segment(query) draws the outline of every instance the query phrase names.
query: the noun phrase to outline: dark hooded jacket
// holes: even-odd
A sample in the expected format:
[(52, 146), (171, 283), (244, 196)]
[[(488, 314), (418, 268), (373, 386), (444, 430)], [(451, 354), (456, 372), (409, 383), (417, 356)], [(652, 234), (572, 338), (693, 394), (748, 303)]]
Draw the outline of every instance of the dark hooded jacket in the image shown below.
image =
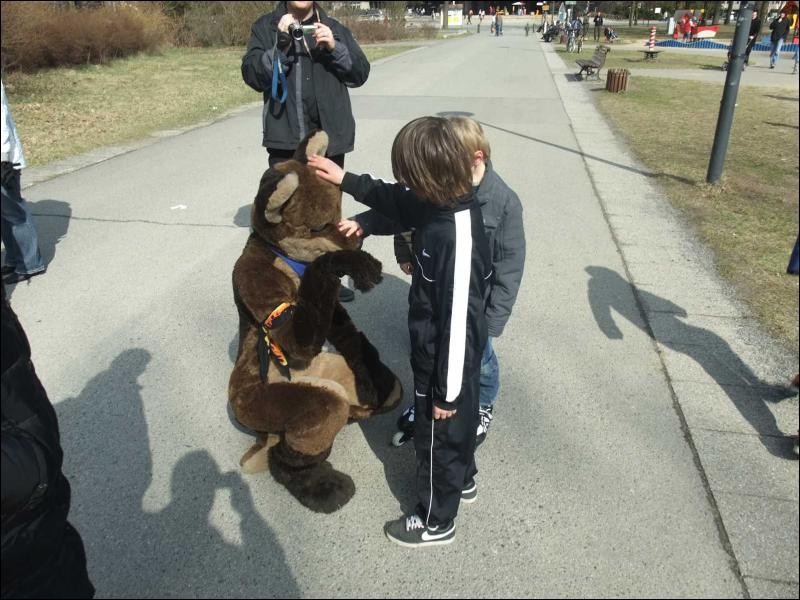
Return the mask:
[(60, 446), (58, 424), (55, 412), (36, 374), (30, 359), (30, 349), (25, 333), (7, 302), (3, 289), (2, 310), (2, 571), (1, 598), (91, 598), (95, 593), (87, 574), (84, 548), (79, 533), (66, 521), (70, 503), (70, 487), (61, 470), (63, 453)]
[[(354, 149), (355, 126), (348, 89), (361, 86), (366, 82), (371, 67), (368, 60), (348, 29), (315, 5), (314, 22), (317, 18), (331, 29), (336, 43), (333, 51), (316, 46), (312, 37), (307, 36), (309, 55), (303, 42), (291, 40), (286, 48), (279, 48), (278, 22), (287, 12), (286, 2), (280, 2), (274, 11), (259, 18), (252, 27), (247, 51), (242, 60), (242, 75), (245, 82), (256, 91), (263, 93), (263, 147), (293, 151), (313, 128), (324, 129), (329, 137), (328, 155), (332, 156), (350, 152)], [(286, 79), (286, 100), (282, 103), (272, 97), (274, 62), (279, 59)], [(278, 88), (278, 98), (283, 90)]]

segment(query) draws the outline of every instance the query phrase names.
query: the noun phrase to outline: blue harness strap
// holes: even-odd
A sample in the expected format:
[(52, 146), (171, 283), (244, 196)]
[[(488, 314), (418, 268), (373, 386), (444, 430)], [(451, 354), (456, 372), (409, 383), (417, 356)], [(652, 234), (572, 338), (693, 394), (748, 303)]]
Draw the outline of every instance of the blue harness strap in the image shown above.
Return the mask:
[(270, 245), (270, 248), (274, 254), (280, 258), (302, 279), (303, 275), (309, 263), (302, 262), (294, 260), (286, 256), (274, 247)]

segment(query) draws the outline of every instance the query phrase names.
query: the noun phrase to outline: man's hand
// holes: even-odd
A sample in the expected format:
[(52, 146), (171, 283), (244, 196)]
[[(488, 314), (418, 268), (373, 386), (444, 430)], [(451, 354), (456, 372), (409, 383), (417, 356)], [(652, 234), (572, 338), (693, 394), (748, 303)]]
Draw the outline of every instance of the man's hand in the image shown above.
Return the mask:
[(318, 177), (335, 185), (340, 186), (344, 177), (345, 171), (335, 163), (329, 159), (315, 155), (308, 158), (308, 166), (316, 170)]
[(435, 406), (433, 408), (433, 416), (434, 420), (443, 420), (452, 417), (456, 414), (457, 410), (446, 411)]
[(278, 24), (278, 31), (288, 33), (289, 26), (296, 21), (293, 15), (287, 12), (280, 20)]
[(413, 264), (410, 262), (404, 262), (402, 263), (398, 263), (401, 270), (407, 275), (411, 275), (413, 273), (414, 267), (413, 269)]
[(333, 51), (336, 44), (332, 30), (326, 25), (320, 22), (316, 23), (316, 30), (314, 33), (314, 37), (318, 46), (322, 46), (328, 49), (328, 51)]
[(363, 237), (364, 233), (362, 228), (357, 221), (348, 219), (342, 219), (337, 225), (338, 230), (347, 237), (351, 237), (352, 235), (356, 235), (358, 237)]

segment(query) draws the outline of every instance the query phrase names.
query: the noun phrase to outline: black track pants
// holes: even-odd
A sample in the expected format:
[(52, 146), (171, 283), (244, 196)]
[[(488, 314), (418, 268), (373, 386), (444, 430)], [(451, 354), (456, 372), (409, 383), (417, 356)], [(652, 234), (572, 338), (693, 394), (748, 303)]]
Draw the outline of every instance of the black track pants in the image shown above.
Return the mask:
[(456, 414), (449, 419), (432, 421), (432, 404), (429, 398), (415, 394), (415, 427), (414, 438), (417, 461), (417, 490), (418, 498), (417, 513), (431, 526), (444, 525), (457, 516), (462, 489), (477, 473), (474, 457), (476, 442), (476, 433), (479, 420), (478, 414), (480, 382), (480, 371), (476, 370), (474, 374), (464, 379)]

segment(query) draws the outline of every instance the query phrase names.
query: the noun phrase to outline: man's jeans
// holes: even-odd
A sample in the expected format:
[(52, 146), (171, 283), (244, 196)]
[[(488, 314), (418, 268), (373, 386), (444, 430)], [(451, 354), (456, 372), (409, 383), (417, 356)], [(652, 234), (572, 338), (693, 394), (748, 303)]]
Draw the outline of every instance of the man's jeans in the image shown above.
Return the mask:
[(479, 403), (481, 407), (492, 407), (498, 394), (500, 384), (499, 377), (499, 363), (492, 345), (492, 338), (488, 338), (481, 362), (480, 377), (480, 390)]
[(20, 185), (20, 172), (16, 169), (7, 183), (2, 185), (2, 204), (0, 224), (0, 235), (6, 249), (5, 266), (13, 267), (18, 274), (31, 274), (44, 271), (45, 265), (39, 250), (37, 233), (30, 211), (30, 207), (21, 196)]
[(770, 65), (773, 66), (777, 64), (780, 52), (784, 42), (783, 37), (776, 42), (772, 42), (771, 46), (770, 61)]

